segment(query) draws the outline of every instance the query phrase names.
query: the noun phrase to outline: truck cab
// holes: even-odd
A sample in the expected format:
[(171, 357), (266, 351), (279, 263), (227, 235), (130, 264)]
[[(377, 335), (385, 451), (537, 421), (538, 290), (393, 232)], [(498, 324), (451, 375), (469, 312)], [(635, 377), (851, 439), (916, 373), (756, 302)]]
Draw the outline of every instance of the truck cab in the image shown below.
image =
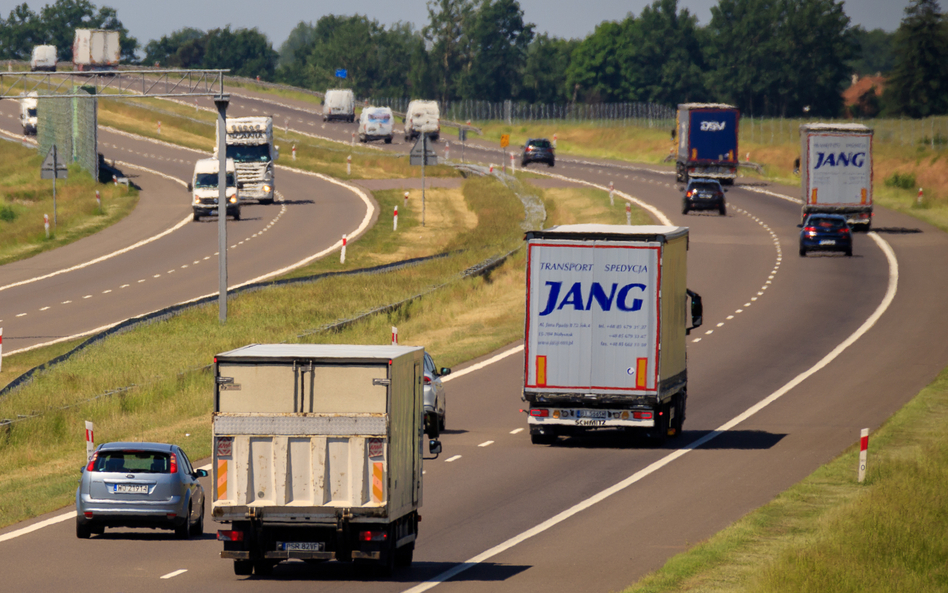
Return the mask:
[(440, 131), (440, 111), (437, 101), (432, 101), (414, 100), (409, 103), (404, 122), (404, 133), (406, 142), (416, 139), (421, 134), (423, 130), (433, 129), (435, 131), (427, 132), (431, 140), (436, 141), (439, 139)]
[(24, 135), (37, 135), (38, 113), (38, 100), (36, 92), (32, 92), (20, 99), (20, 118)]
[[(218, 189), (219, 161), (215, 158), (209, 158), (196, 161), (192, 180), (188, 185), (188, 190), (191, 194), (194, 222), (200, 221), (201, 216), (216, 216), (218, 211), (219, 187)], [(240, 220), (241, 212), (235, 166), (233, 159), (226, 159), (226, 196), (227, 200), (226, 215), (231, 216), (236, 220)]]

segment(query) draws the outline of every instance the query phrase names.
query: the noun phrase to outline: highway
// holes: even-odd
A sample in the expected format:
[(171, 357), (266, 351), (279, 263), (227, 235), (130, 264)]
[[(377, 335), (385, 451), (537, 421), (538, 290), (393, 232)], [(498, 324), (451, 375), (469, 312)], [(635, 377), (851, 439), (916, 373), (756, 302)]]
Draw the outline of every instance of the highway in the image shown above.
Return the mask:
[[(0, 530), (0, 571), (8, 590), (149, 591), (167, 590), (250, 591), (615, 591), (768, 501), (858, 440), (860, 428), (875, 429), (948, 364), (948, 320), (941, 312), (948, 283), (948, 269), (932, 263), (948, 261), (948, 236), (904, 215), (877, 208), (873, 227), (883, 232), (855, 236), (854, 255), (797, 256), (797, 189), (739, 182), (728, 194), (728, 215), (679, 213), (681, 195), (669, 173), (610, 162), (573, 162), (561, 156), (552, 172), (578, 181), (614, 187), (661, 210), (674, 224), (690, 226), (689, 287), (704, 296), (704, 326), (689, 337), (689, 403), (683, 435), (660, 448), (618, 436), (561, 439), (555, 446), (531, 446), (520, 399), (524, 360), (516, 344), (456, 368), (447, 386), (449, 412), (442, 457), (426, 463), (423, 515), (413, 566), (386, 579), (360, 565), (283, 563), (267, 579), (234, 576), (231, 562), (218, 559), (217, 525), (208, 519), (203, 539), (176, 542), (169, 531), (112, 530), (88, 540), (76, 540), (70, 518), (12, 538), (31, 524), (70, 512), (71, 508)], [(71, 292), (68, 301), (137, 279), (195, 294), (214, 291), (181, 265), (202, 259), (139, 247), (127, 267), (140, 273), (116, 278), (112, 269)], [(308, 185), (293, 186), (291, 174), (281, 172), (280, 188), (286, 200), (308, 214), (309, 224), (344, 217), (352, 225), (364, 215), (364, 206), (341, 193), (331, 217), (304, 202)], [(186, 225), (172, 234), (184, 253), (213, 254), (212, 224)], [(264, 272), (260, 244), (281, 251), (271, 232), (235, 248), (232, 261), (253, 260), (243, 278)], [(122, 223), (167, 227), (178, 215), (144, 199), (153, 186), (161, 192), (183, 191), (142, 175), (142, 207), (165, 213), (163, 225), (132, 216)], [(354, 126), (327, 123), (295, 109), (301, 129), (344, 138)], [(282, 206), (258, 207), (246, 231), (237, 223), (245, 240), (271, 223)], [(26, 261), (12, 272), (0, 267), (0, 286), (57, 266)], [(141, 163), (174, 176), (185, 164), (145, 157)], [(72, 283), (54, 279), (22, 286), (50, 292), (73, 290)], [(234, 89), (230, 114), (260, 107)], [(101, 135), (126, 157), (136, 145), (129, 138)], [(0, 319), (9, 315), (7, 301), (20, 287), (0, 292)], [(90, 254), (101, 240), (122, 243), (116, 236), (88, 239)], [(140, 146), (134, 150), (157, 155), (173, 149)], [(470, 149), (469, 156), (488, 162), (492, 153)], [(57, 331), (39, 324), (31, 332), (54, 335)], [(276, 224), (293, 225), (298, 217), (283, 215)], [(83, 316), (61, 314), (55, 318), (75, 323)], [(902, 228), (919, 229), (917, 233), (884, 232)], [(288, 248), (285, 262), (301, 255)], [(397, 141), (388, 150), (408, 149)]]

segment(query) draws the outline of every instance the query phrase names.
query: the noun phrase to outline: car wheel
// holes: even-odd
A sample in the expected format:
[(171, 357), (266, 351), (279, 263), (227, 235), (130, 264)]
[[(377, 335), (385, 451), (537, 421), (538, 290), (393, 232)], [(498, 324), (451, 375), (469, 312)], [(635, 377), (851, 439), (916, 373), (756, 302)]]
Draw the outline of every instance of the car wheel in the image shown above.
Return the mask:
[(240, 221), (241, 219), (241, 214), (240, 209), (237, 209), (233, 217), (235, 221)]
[(723, 203), (719, 208), (719, 212), (721, 216), (726, 216), (726, 207)]
[(805, 257), (807, 253), (806, 249), (802, 247), (799, 250), (799, 254), (801, 257)]
[(554, 167), (554, 161), (550, 161), (548, 164), (550, 168)]
[(850, 248), (845, 251), (845, 255), (850, 258), (853, 254), (852, 249)]
[(185, 540), (189, 539), (190, 535), (190, 525), (191, 507), (189, 503), (188, 512), (184, 521), (182, 524), (174, 527), (174, 532), (177, 539)]
[(253, 572), (253, 565), (252, 561), (248, 560), (234, 560), (234, 571), (235, 575), (240, 576), (250, 576)]
[(92, 530), (91, 526), (85, 523), (81, 522), (77, 518), (76, 527), (76, 534), (77, 538), (82, 539), (88, 539), (92, 534)]
[(203, 535), (204, 531), (204, 513), (202, 508), (201, 514), (197, 522), (192, 525), (190, 529), (190, 536), (199, 538)]
[(689, 212), (689, 208), (687, 204), (685, 204), (684, 206), (683, 204), (682, 213), (683, 215), (687, 215)]
[(386, 145), (387, 144), (391, 144), (393, 139), (392, 137), (386, 137), (384, 141)]

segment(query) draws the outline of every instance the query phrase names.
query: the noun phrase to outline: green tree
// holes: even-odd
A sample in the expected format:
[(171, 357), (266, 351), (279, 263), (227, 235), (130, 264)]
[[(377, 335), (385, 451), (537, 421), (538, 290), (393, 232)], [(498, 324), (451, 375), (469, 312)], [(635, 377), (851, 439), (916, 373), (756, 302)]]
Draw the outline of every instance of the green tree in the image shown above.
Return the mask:
[(427, 4), (429, 16), (429, 24), (421, 31), (430, 47), (428, 51), (430, 75), (435, 84), (433, 91), (436, 97), (442, 101), (458, 98), (462, 66), (470, 63), (470, 52), (465, 34), (472, 23), (475, 11), (473, 0), (430, 0)]
[(937, 0), (913, 0), (905, 10), (905, 15), (895, 36), (895, 63), (886, 93), (886, 100), (894, 109), (913, 117), (920, 117), (948, 113), (948, 30)]
[(208, 32), (204, 46), (203, 67), (209, 69), (229, 69), (231, 75), (250, 77), (257, 77), (272, 81), (278, 56), (266, 36), (255, 29), (238, 29), (232, 32), (229, 25), (223, 29), (215, 29)]
[(15, 7), (10, 13), (8, 18), (0, 21), (0, 59), (25, 60), (30, 59), (32, 48), (35, 44), (45, 44), (45, 37), (42, 33), (38, 15), (30, 10), (28, 4), (24, 3)]
[(545, 32), (535, 37), (528, 48), (523, 70), (523, 85), (519, 97), (522, 100), (533, 103), (550, 103), (565, 102), (569, 100), (571, 91), (567, 83), (567, 71), (572, 53), (581, 42), (575, 39), (567, 40), (548, 36)]
[(895, 64), (894, 43), (895, 33), (877, 29), (868, 31), (858, 26), (852, 29), (852, 36), (857, 48), (857, 56), (847, 64), (851, 71), (860, 75), (887, 74), (892, 70)]
[(464, 67), (460, 82), (460, 93), (463, 98), (499, 101), (512, 98), (518, 94), (522, 85), (521, 71), (526, 59), (527, 49), (534, 36), (532, 24), (524, 24), (523, 13), (517, 0), (482, 0), (476, 11), (470, 27), (466, 32), (470, 50), (468, 63)]
[(315, 38), (315, 27), (310, 23), (301, 21), (292, 29), (288, 37), (280, 47), (279, 52), (278, 68), (291, 67), (296, 61), (296, 52), (300, 49), (310, 44)]
[[(206, 32), (193, 28), (187, 27), (176, 31), (167, 36), (163, 36), (158, 40), (152, 40), (144, 47), (145, 53), (144, 64), (151, 66), (158, 63), (161, 67), (178, 68), (189, 68), (201, 63), (203, 59), (203, 42), (206, 36)], [(200, 54), (195, 60), (193, 50), (198, 40), (202, 41), (200, 45)]]
[(623, 22), (604, 21), (574, 49), (567, 71), (567, 90), (571, 101), (606, 102), (618, 101), (626, 97), (626, 83), (623, 65), (633, 51), (632, 46), (636, 24), (633, 16), (629, 15)]

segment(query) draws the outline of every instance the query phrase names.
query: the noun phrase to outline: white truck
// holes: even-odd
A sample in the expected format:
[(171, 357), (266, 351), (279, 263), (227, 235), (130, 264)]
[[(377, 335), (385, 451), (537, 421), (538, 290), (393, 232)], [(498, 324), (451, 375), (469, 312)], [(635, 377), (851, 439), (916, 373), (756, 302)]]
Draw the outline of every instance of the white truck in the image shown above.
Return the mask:
[(688, 227), (579, 224), (528, 232), (524, 383), (522, 399), (529, 403), (528, 424), (533, 444), (552, 444), (557, 438), (602, 429), (616, 429), (642, 433), (658, 444), (682, 431), (687, 397), (686, 333), (702, 323), (701, 297), (686, 289)]
[[(275, 194), (275, 170), (274, 163), (279, 157), (278, 147), (274, 145), (272, 118), (267, 116), (227, 118), (225, 123), (226, 137), (226, 157), (234, 161), (237, 173), (237, 182), (241, 185), (240, 200), (256, 200), (262, 204), (273, 204)], [(218, 143), (216, 126), (214, 152), (216, 157)]]
[(323, 121), (328, 121), (339, 120), (351, 123), (355, 120), (355, 101), (352, 89), (330, 89), (325, 92), (323, 103)]
[(428, 132), (430, 140), (438, 141), (440, 133), (440, 110), (437, 101), (414, 100), (409, 103), (404, 122), (404, 127), (405, 141), (408, 142), (415, 139), (421, 134), (423, 129), (426, 130), (434, 129), (436, 131)]
[(390, 108), (386, 107), (364, 107), (360, 115), (358, 131), (359, 140), (363, 143), (374, 140), (383, 140), (387, 144), (391, 144), (393, 137), (393, 114)]
[[(420, 347), (347, 345), (263, 344), (244, 347), (215, 356), (215, 391), (212, 417), (213, 475), (212, 517), (218, 522), (231, 524), (217, 532), (224, 547), (220, 557), (233, 560), (236, 575), (268, 574), (278, 562), (289, 559), (379, 562), (385, 570), (411, 565), (418, 529), (422, 499), (424, 349)], [(442, 449), (439, 441), (433, 439), (428, 442), (429, 454), (438, 455)]]
[(801, 184), (803, 197), (802, 220), (812, 213), (832, 213), (844, 215), (854, 229), (870, 230), (873, 213), (872, 129), (860, 124), (826, 124), (817, 123), (800, 125), (801, 149)]
[(105, 70), (114, 70), (119, 64), (121, 52), (119, 31), (96, 29), (76, 29), (73, 46), (73, 59), (74, 69), (78, 71)]
[(33, 91), (20, 98), (20, 115), (21, 123), (24, 135), (36, 135), (38, 122), (38, 96), (37, 92)]
[[(192, 178), (187, 187), (192, 199), (193, 221), (198, 222), (204, 216), (217, 216), (219, 212), (219, 158), (207, 158), (196, 161)], [(233, 159), (226, 159), (226, 191), (225, 195), (227, 199), (226, 216), (232, 216), (235, 220), (240, 220), (241, 210), (238, 188), (238, 184), (235, 179), (235, 165)]]
[(31, 71), (50, 71), (55, 72), (57, 67), (58, 57), (57, 47), (53, 45), (38, 45), (33, 48), (31, 56), (30, 67)]

